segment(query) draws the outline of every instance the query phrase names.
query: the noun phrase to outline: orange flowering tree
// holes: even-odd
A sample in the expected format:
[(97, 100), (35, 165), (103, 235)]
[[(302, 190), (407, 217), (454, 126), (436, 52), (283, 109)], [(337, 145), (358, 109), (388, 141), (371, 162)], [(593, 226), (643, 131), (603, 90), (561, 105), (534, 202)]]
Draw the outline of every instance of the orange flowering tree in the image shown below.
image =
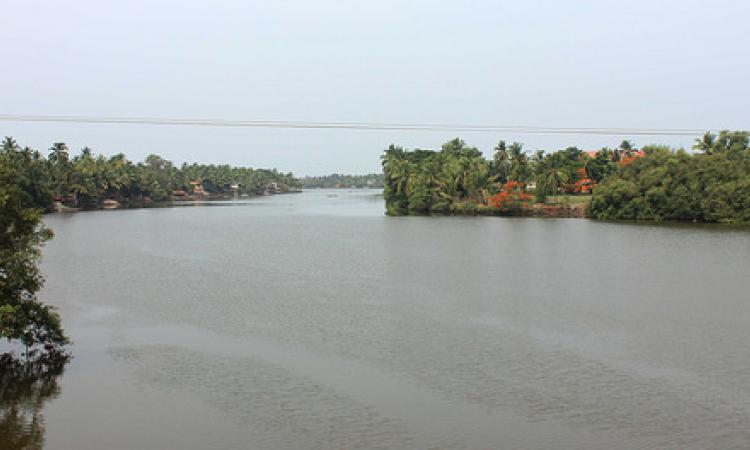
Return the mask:
[(532, 200), (533, 196), (525, 191), (525, 183), (514, 181), (509, 181), (503, 185), (501, 190), (496, 194), (489, 198), (488, 203), (491, 207), (505, 211), (522, 208), (524, 204)]

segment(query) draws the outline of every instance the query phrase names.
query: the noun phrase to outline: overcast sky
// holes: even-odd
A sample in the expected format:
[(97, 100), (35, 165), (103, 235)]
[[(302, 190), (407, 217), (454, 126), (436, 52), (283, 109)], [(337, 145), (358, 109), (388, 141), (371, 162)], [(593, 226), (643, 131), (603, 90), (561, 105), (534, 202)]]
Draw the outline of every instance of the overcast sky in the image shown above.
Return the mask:
[[(750, 71), (750, 2), (739, 0), (452, 1), (390, 0), (356, 1), (269, 0), (263, 1), (202, 1), (2, 0), (3, 37), (0, 41), (0, 114), (108, 115), (257, 120), (500, 124), (579, 127), (718, 128), (749, 129)], [(276, 168), (300, 174), (379, 171), (380, 152), (390, 143), (431, 149), (460, 133), (450, 132), (253, 129), (118, 125), (45, 124), (0, 122), (0, 135), (12, 135), (22, 144), (45, 150), (53, 141), (66, 141), (75, 151), (86, 145), (103, 154), (125, 153), (134, 161), (154, 152), (174, 161), (209, 162)], [(522, 141), (528, 150), (561, 148), (574, 143), (587, 149), (619, 144), (621, 137), (513, 135), (463, 132), (460, 137), (488, 154), (498, 139)], [(690, 146), (690, 137), (632, 137), (637, 145), (653, 142)]]

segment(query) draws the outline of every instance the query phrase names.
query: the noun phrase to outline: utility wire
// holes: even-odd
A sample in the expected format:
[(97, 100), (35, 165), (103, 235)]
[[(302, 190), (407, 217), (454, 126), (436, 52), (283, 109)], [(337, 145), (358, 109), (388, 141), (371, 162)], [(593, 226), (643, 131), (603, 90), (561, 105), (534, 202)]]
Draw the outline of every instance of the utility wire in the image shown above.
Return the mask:
[(273, 128), (290, 129), (333, 129), (386, 131), (390, 130), (401, 131), (445, 131), (468, 132), (501, 132), (523, 134), (566, 134), (618, 136), (631, 135), (695, 136), (703, 134), (706, 130), (692, 129), (618, 128), (577, 127), (553, 127), (510, 125), (486, 125), (439, 123), (388, 123), (366, 122), (319, 122), (297, 121), (249, 120), (173, 118), (106, 116), (31, 115), (25, 114), (0, 114), (0, 122), (41, 122), (99, 124), (164, 125), (223, 127)]

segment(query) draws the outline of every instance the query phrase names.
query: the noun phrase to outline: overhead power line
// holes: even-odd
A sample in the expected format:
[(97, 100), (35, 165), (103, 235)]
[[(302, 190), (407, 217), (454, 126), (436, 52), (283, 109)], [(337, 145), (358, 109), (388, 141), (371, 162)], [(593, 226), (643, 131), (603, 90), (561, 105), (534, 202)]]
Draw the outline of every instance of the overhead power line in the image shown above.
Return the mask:
[(105, 116), (34, 115), (22, 114), (0, 114), (0, 122), (40, 122), (98, 124), (159, 125), (186, 126), (299, 129), (324, 129), (393, 131), (444, 131), (467, 132), (500, 132), (522, 134), (567, 134), (621, 136), (633, 135), (694, 136), (702, 134), (706, 131), (697, 129), (617, 128), (580, 127), (556, 127), (509, 125), (491, 125), (436, 123), (388, 123), (366, 122), (320, 122), (298, 121), (250, 120), (174, 118)]

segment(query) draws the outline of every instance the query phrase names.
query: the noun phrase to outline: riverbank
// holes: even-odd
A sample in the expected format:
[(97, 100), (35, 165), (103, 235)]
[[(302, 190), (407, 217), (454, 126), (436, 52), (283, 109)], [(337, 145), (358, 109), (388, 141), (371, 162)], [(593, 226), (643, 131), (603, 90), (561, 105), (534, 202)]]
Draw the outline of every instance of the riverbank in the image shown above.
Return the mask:
[[(382, 156), (386, 210), (389, 215), (426, 215), (440, 214), (555, 217), (587, 217), (603, 220), (676, 220), (711, 223), (750, 223), (750, 132), (722, 130), (718, 135), (707, 133), (694, 144), (695, 153), (654, 144), (637, 149), (626, 140), (616, 149), (607, 148), (585, 151), (576, 147), (569, 147), (550, 153), (540, 150), (530, 155), (519, 142), (508, 145), (502, 140), (495, 146), (492, 159), (487, 159), (483, 152), (459, 139), (446, 142), (439, 151), (418, 149), (408, 150), (391, 144)], [(577, 196), (589, 196), (588, 205), (574, 204), (548, 205), (547, 200), (562, 195), (578, 200)]]
[(198, 205), (203, 203), (226, 202), (240, 200), (248, 200), (254, 198), (259, 198), (279, 195), (292, 194), (298, 194), (304, 192), (301, 190), (291, 190), (284, 192), (268, 193), (260, 195), (252, 195), (244, 194), (235, 198), (234, 196), (226, 195), (206, 196), (198, 198), (175, 199), (155, 202), (149, 199), (138, 201), (126, 201), (106, 200), (94, 206), (90, 205), (81, 207), (72, 207), (59, 204), (55, 204), (52, 208), (45, 213), (72, 213), (88, 211), (107, 210), (139, 209), (146, 208), (162, 208)]
[(576, 196), (566, 195), (548, 197), (544, 203), (537, 203), (533, 201), (524, 201), (511, 205), (497, 205), (468, 202), (455, 202), (449, 208), (434, 210), (429, 214), (419, 213), (411, 213), (406, 215), (464, 216), (524, 217), (553, 218), (588, 218), (587, 209), (591, 200), (591, 195), (580, 195)]

